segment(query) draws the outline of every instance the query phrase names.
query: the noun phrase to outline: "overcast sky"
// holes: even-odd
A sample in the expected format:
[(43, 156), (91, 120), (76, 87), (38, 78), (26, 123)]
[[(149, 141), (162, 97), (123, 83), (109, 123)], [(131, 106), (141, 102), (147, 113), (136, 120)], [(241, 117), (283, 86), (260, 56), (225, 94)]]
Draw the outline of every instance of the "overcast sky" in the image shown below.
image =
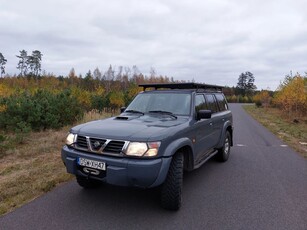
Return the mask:
[(136, 65), (142, 73), (148, 74), (151, 67), (155, 68), (157, 74), (172, 77), (176, 80), (194, 80), (198, 82), (231, 86), (236, 85), (239, 74), (248, 71), (252, 72), (256, 79), (255, 83), (258, 88), (275, 90), (281, 80), (291, 71), (303, 74), (307, 69), (307, 0), (191, 0), (187, 1), (173, 0), (88, 0), (84, 1), (66, 0), (0, 0), (0, 51), (8, 61), (6, 65), (6, 72), (10, 74), (19, 73), (16, 68), (18, 61), (16, 57), (21, 49), (25, 49), (30, 55), (33, 50), (39, 50), (43, 53), (42, 69), (54, 74), (67, 76), (73, 66), (77, 74), (85, 74), (89, 70), (93, 71), (96, 67), (105, 72), (110, 64), (115, 67)]

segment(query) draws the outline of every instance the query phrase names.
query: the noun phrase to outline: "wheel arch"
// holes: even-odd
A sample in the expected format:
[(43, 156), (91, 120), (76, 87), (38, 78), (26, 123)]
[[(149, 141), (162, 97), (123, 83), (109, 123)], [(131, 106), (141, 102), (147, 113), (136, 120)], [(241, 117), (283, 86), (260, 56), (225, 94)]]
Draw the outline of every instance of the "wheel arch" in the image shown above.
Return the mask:
[(187, 146), (184, 146), (179, 149), (178, 149), (176, 153), (179, 152), (181, 152), (183, 154), (184, 158), (184, 170), (189, 171), (193, 170), (194, 166), (194, 159), (192, 150), (190, 146), (186, 145)]
[(172, 156), (177, 153), (180, 152), (183, 154), (184, 158), (184, 169), (188, 171), (192, 170), (194, 166), (194, 158), (192, 141), (188, 138), (180, 138), (171, 143), (166, 149), (164, 156)]
[(221, 148), (223, 146), (225, 137), (227, 130), (230, 134), (231, 138), (230, 137), (231, 141), (230, 139), (231, 143), (230, 143), (232, 147), (233, 145), (233, 128), (229, 120), (228, 122), (227, 122), (224, 124), (222, 132), (220, 138), (219, 142), (217, 146), (217, 148)]

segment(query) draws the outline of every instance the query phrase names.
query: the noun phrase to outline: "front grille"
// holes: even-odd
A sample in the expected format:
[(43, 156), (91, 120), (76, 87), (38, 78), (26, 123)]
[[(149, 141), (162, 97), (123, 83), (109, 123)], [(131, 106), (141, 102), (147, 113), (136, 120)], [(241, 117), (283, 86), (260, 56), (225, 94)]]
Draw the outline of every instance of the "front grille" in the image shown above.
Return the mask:
[(88, 149), (87, 141), (85, 136), (79, 136), (78, 134), (77, 138), (77, 142), (76, 143), (77, 147), (81, 148)]
[(116, 153), (121, 153), (122, 150), (124, 146), (125, 142), (123, 141), (110, 141), (104, 149), (103, 151), (105, 152)]
[(75, 148), (84, 151), (86, 151), (98, 154), (104, 154), (109, 155), (107, 154), (116, 155), (120, 155), (122, 152), (124, 147), (127, 146), (128, 142), (126, 141), (122, 141), (106, 139), (95, 138), (86, 136), (79, 136), (78, 134), (77, 139), (75, 144)]
[(92, 149), (92, 150), (96, 151), (100, 150), (103, 145), (104, 145), (106, 141), (105, 139), (91, 138), (90, 137), (90, 142)]

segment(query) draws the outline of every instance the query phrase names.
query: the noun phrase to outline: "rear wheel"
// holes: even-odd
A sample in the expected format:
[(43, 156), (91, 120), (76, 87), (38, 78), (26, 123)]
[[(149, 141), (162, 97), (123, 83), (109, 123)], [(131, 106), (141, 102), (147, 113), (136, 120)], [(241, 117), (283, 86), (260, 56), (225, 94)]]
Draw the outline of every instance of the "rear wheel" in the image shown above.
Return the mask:
[(101, 184), (97, 181), (86, 177), (80, 176), (77, 175), (76, 178), (78, 184), (82, 187), (87, 189), (98, 188)]
[(177, 210), (181, 207), (182, 195), (183, 170), (183, 162), (184, 158), (182, 153), (178, 153), (173, 156), (173, 157), (169, 170), (167, 177), (164, 183), (161, 188), (161, 204), (163, 208), (170, 210)]
[(231, 140), (231, 136), (229, 132), (230, 131), (226, 131), (225, 136), (224, 143), (222, 148), (218, 149), (217, 158), (219, 161), (224, 162), (228, 160), (230, 153)]

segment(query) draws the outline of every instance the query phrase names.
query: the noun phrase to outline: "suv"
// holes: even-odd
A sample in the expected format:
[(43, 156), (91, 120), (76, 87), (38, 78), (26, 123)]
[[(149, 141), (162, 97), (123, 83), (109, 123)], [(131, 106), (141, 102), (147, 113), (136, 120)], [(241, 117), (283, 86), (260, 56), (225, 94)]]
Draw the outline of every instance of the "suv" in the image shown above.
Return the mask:
[(184, 170), (190, 171), (198, 168), (209, 159), (215, 155), (222, 162), (227, 161), (230, 153), (230, 148), (233, 144), (233, 128), (232, 115), (220, 86), (191, 83), (181, 83), (177, 84), (144, 84), (138, 86), (143, 87), (143, 91), (137, 95), (127, 108), (122, 108), (120, 116), (90, 122), (73, 127), (68, 134), (65, 145), (62, 149), (62, 159), (68, 172), (75, 175), (79, 185), (85, 188), (97, 187), (103, 182), (114, 185), (147, 188), (160, 187), (160, 193), (162, 207), (172, 210), (178, 210), (181, 205), (182, 182)]

